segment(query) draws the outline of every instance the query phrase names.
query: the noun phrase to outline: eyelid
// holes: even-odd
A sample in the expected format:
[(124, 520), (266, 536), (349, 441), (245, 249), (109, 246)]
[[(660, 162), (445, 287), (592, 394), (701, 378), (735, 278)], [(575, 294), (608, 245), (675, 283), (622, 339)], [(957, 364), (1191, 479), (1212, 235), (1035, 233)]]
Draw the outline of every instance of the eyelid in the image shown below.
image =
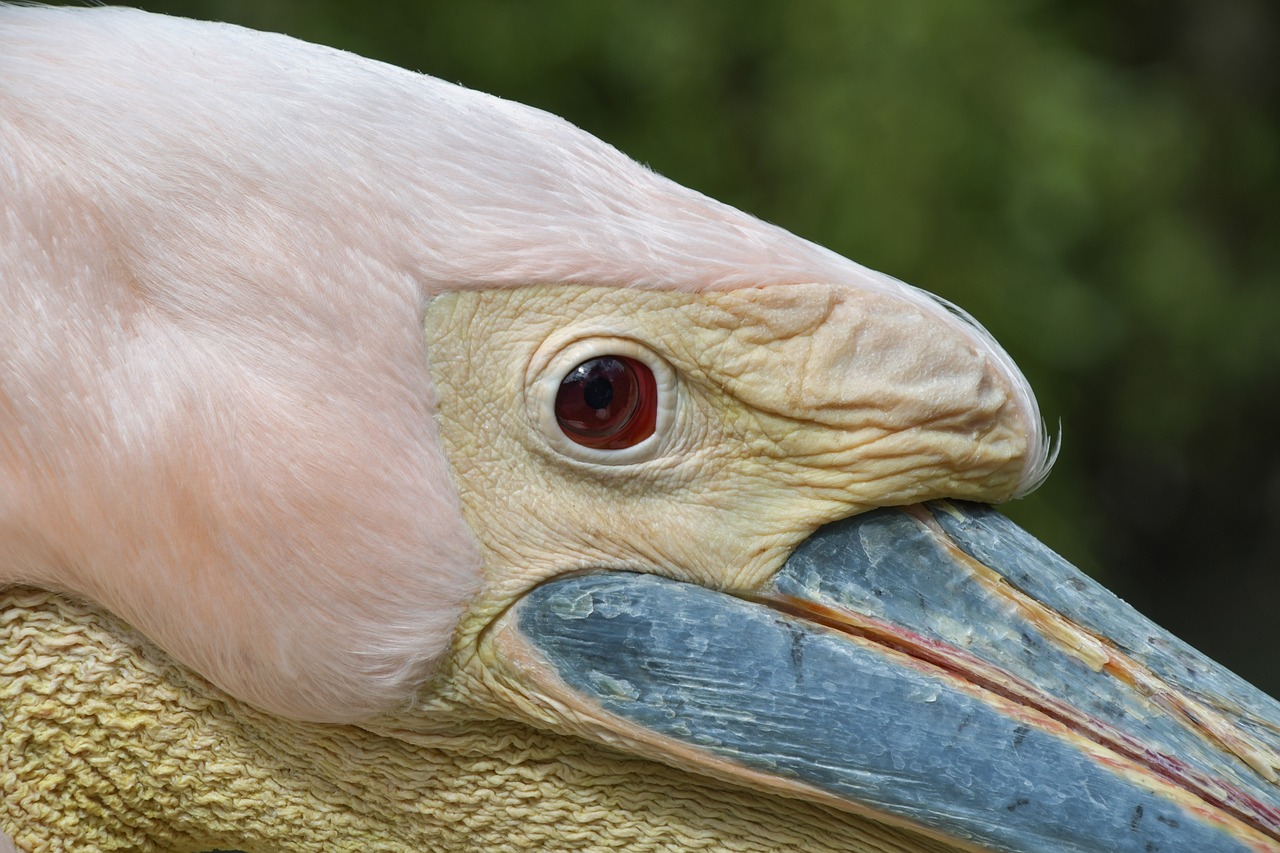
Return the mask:
[[(637, 464), (660, 456), (668, 449), (678, 401), (676, 373), (668, 362), (648, 347), (632, 339), (605, 332), (589, 333), (546, 342), (533, 357), (526, 372), (525, 397), (526, 410), (536, 432), (548, 448), (560, 456), (582, 463), (611, 466)], [(641, 362), (652, 371), (657, 389), (657, 411), (654, 433), (631, 447), (618, 449), (596, 449), (577, 444), (562, 432), (555, 411), (555, 402), (562, 380), (578, 365), (593, 358), (611, 355), (622, 356)]]

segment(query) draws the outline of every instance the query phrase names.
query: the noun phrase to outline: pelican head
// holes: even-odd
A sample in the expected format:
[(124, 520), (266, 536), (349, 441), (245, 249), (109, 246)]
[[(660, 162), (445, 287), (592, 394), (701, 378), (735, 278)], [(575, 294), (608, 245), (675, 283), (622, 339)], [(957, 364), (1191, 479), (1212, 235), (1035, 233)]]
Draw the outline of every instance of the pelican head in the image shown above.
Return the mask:
[(1027, 494), (1046, 476), (1054, 455), (1029, 384), (989, 333), (954, 306), (662, 178), (561, 119), (520, 105), (283, 36), (117, 9), (0, 8), (0, 482), (0, 582), (67, 591), (109, 610), (232, 698), (279, 718), (429, 742), (432, 734), (518, 724), (663, 763), (677, 772), (898, 827), (969, 850), (1280, 850), (1278, 706), (1130, 610), (987, 506)]

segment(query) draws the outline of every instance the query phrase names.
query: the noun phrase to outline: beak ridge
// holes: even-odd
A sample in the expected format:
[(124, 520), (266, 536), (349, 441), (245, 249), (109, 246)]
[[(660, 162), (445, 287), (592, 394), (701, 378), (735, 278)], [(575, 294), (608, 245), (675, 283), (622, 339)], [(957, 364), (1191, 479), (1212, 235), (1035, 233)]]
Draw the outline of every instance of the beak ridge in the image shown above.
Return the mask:
[[(581, 734), (657, 755), (677, 766), (904, 824), (945, 839), (991, 850), (1280, 850), (1280, 793), (1262, 770), (1275, 765), (1268, 699), (1163, 633), (989, 508), (943, 503), (878, 511), (827, 526), (801, 546), (767, 587), (742, 598), (654, 576), (607, 572), (558, 579), (532, 590), (495, 625), (490, 637), (501, 678), (542, 702)], [(1107, 627), (1157, 641), (1142, 656), (1108, 638)], [(1192, 667), (1201, 692), (1183, 685), (1162, 669), (1166, 657)]]

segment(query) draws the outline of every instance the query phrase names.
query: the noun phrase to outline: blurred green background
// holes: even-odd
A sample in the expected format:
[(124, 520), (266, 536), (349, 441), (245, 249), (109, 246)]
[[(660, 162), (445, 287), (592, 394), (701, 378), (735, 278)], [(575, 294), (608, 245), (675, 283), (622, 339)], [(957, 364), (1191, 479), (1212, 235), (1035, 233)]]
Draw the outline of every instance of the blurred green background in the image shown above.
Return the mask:
[(1062, 422), (1063, 449), (1054, 474), (1039, 492), (1007, 509), (1017, 520), (1156, 620), (1276, 696), (1280, 690), (1280, 263), (1280, 6), (1268, 0), (1057, 0), (746, 2), (503, 2), (183, 0), (140, 2), (151, 10), (229, 21), (340, 47), (556, 112), (674, 179), (961, 304), (986, 324), (1028, 372), (1051, 424)]

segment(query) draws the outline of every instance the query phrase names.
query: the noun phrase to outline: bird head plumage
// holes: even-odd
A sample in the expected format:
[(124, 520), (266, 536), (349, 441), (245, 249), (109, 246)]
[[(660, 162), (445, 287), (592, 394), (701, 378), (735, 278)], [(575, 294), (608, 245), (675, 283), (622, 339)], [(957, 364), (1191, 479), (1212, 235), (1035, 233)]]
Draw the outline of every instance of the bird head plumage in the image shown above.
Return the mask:
[[(74, 411), (24, 412), (9, 433), (29, 436), (9, 457), (61, 456), (59, 477), (32, 483), (22, 514), (37, 513), (60, 583), (118, 610), (216, 683), (267, 708), (302, 718), (351, 721), (404, 700), (446, 648), (480, 588), (491, 608), (557, 572), (605, 564), (746, 589), (779, 566), (787, 550), (824, 522), (865, 509), (944, 496), (1001, 501), (1038, 483), (1047, 465), (1035, 397), (1004, 351), (974, 322), (930, 296), (662, 178), (557, 116), (286, 37), (121, 11), (7, 10), (4, 109), (13, 192), (7, 245), (30, 246), (32, 270), (8, 316), (18, 355), (9, 375), (33, 387), (61, 386), (84, 403)], [(633, 463), (577, 449), (544, 423), (568, 350), (580, 359), (632, 349), (664, 371), (662, 426)], [(466, 471), (451, 471), (434, 417), (442, 406), (466, 450)], [(612, 553), (591, 526), (637, 522)], [(451, 400), (424, 366), (430, 358), (449, 377)], [(711, 539), (752, 543), (730, 551), (693, 544)], [(614, 499), (598, 519), (572, 509)], [(29, 557), (31, 581), (55, 571)], [(52, 347), (49, 322), (68, 330)]]
[[(944, 498), (996, 503), (1028, 493), (1046, 476), (1054, 455), (1028, 381), (979, 323), (946, 302), (665, 179), (549, 113), (286, 37), (126, 10), (2, 9), (0, 60), (0, 266), (6, 286), (0, 371), (0, 580), (70, 591), (117, 613), (171, 655), (241, 701), (290, 719), (350, 725), (405, 712), (429, 729), (432, 710), (474, 703), (489, 713), (633, 745), (650, 741), (563, 697), (554, 701), (513, 621), (555, 583), (607, 570), (749, 599), (761, 598), (799, 546), (825, 525), (875, 510)], [(588, 422), (631, 393), (643, 423), (610, 445), (593, 423), (566, 428), (565, 393)], [(677, 765), (698, 765), (667, 740), (656, 751)], [(729, 778), (716, 759), (701, 769)]]

